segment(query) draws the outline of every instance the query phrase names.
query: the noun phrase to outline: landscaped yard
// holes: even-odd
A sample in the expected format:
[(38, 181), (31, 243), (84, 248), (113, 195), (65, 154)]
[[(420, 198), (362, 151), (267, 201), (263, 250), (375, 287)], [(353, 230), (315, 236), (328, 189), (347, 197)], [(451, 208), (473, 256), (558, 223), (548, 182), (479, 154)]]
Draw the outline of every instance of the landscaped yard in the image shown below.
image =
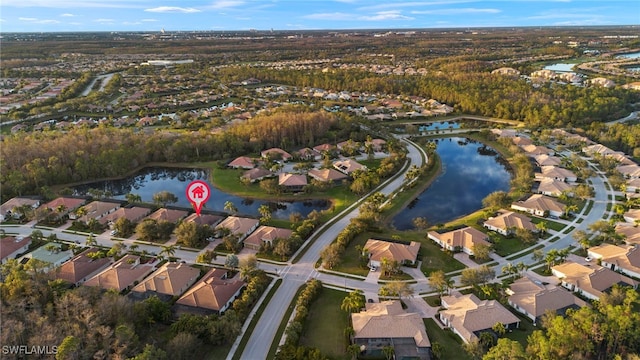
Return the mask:
[(462, 340), (450, 330), (444, 330), (439, 327), (434, 319), (423, 319), (429, 339), (432, 345), (436, 343), (440, 344), (442, 349), (441, 360), (459, 360), (472, 359), (462, 348)]
[(517, 317), (521, 320), (518, 328), (506, 333), (504, 337), (517, 341), (526, 349), (527, 344), (527, 340), (528, 336), (532, 334), (533, 331), (538, 328), (534, 327), (532, 322), (530, 319), (512, 311)]
[(536, 244), (526, 244), (522, 241), (515, 237), (509, 238), (497, 233), (491, 233), (490, 236), (493, 242), (493, 249), (495, 253), (503, 257), (505, 257), (527, 248)]
[(536, 217), (531, 217), (531, 222), (535, 224), (542, 223), (540, 222), (545, 222), (548, 229), (554, 230), (557, 231), (561, 231), (566, 225), (547, 219), (540, 218)]
[(317, 348), (325, 355), (333, 359), (347, 359), (351, 358), (346, 354), (347, 341), (343, 331), (349, 325), (348, 314), (340, 309), (341, 304), (347, 293), (333, 289), (323, 288), (318, 298), (313, 302), (313, 306), (309, 308), (309, 314), (305, 325), (305, 329), (300, 339), (300, 344), (303, 345)]

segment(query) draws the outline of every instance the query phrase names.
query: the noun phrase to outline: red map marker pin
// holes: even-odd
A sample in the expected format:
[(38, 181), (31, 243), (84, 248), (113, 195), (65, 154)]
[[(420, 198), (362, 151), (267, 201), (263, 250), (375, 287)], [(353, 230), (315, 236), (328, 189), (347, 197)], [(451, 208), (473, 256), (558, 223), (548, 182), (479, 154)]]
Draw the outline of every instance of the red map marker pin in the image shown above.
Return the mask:
[(211, 193), (209, 185), (205, 182), (200, 180), (195, 180), (188, 185), (186, 189), (186, 194), (187, 198), (191, 203), (195, 209), (198, 216), (199, 216), (203, 205), (209, 198)]

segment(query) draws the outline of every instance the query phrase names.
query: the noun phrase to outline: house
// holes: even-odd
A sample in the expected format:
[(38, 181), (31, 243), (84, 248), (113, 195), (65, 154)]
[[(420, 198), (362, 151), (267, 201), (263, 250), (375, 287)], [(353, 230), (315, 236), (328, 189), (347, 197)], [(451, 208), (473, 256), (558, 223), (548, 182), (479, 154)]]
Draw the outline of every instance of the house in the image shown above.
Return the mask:
[(195, 283), (200, 275), (200, 270), (183, 263), (168, 262), (163, 265), (149, 276), (131, 289), (130, 295), (135, 299), (145, 299), (154, 295), (165, 301), (169, 301), (173, 296), (179, 296)]
[(326, 152), (332, 152), (336, 147), (330, 144), (326, 143), (319, 145), (313, 147), (313, 150), (318, 153), (321, 154), (325, 153)]
[(635, 224), (639, 222), (640, 222), (640, 209), (631, 209), (626, 212), (623, 215), (624, 220), (629, 223)]
[(632, 224), (625, 222), (620, 222), (615, 227), (615, 232), (620, 235), (622, 235), (625, 239), (626, 244), (631, 245), (640, 245), (640, 227), (636, 226)]
[(523, 201), (514, 202), (511, 206), (512, 209), (543, 217), (550, 216), (559, 217), (564, 214), (566, 206), (553, 198), (539, 194), (535, 194)]
[(490, 130), (492, 134), (493, 134), (499, 137), (511, 138), (515, 137), (517, 133), (515, 129), (499, 129), (495, 128)]
[(266, 159), (268, 158), (274, 160), (281, 160), (285, 162), (290, 160), (292, 159), (292, 155), (285, 151), (279, 148), (270, 148), (272, 149), (268, 149), (261, 152), (261, 157)]
[(552, 274), (561, 280), (561, 285), (571, 291), (575, 292), (593, 300), (598, 300), (604, 293), (609, 291), (615, 284), (636, 288), (639, 283), (623, 275), (604, 267), (593, 264), (583, 265), (570, 261), (566, 261), (565, 263), (558, 265), (552, 267)]
[(354, 171), (363, 170), (367, 170), (366, 166), (363, 165), (359, 163), (352, 159), (347, 158), (347, 159), (337, 161), (333, 163), (333, 167), (339, 171), (347, 175), (351, 175)]
[(78, 286), (98, 273), (104, 270), (111, 262), (111, 258), (106, 257), (97, 259), (94, 259), (88, 256), (91, 252), (92, 254), (100, 250), (97, 248), (90, 248), (77, 255), (67, 262), (61, 265), (55, 272), (55, 277), (58, 279), (63, 280), (75, 286)]
[(229, 167), (236, 169), (251, 169), (255, 167), (255, 165), (253, 161), (250, 157), (242, 156), (235, 159), (228, 164), (228, 168)]
[(308, 175), (312, 178), (318, 181), (325, 182), (329, 182), (335, 184), (340, 184), (343, 180), (348, 179), (348, 176), (334, 169), (312, 169), (308, 171)]
[(577, 181), (577, 176), (571, 171), (567, 169), (562, 168), (555, 166), (541, 166), (541, 173), (536, 173), (535, 176), (536, 179), (540, 179), (549, 178), (561, 181), (568, 182), (573, 182)]
[(502, 67), (491, 71), (491, 74), (495, 74), (502, 75), (517, 77), (520, 75), (520, 71), (517, 70), (513, 68), (507, 67)]
[(539, 180), (539, 184), (537, 188), (537, 192), (544, 195), (558, 197), (564, 192), (572, 193), (573, 188), (574, 187), (562, 181), (551, 178), (543, 178)]
[(626, 188), (627, 192), (635, 193), (639, 191), (637, 190), (640, 190), (640, 178), (635, 178), (637, 179), (631, 179), (627, 180), (626, 184)]
[(288, 240), (292, 234), (292, 230), (282, 228), (278, 228), (269, 226), (260, 226), (253, 232), (244, 240), (244, 247), (255, 250), (260, 250), (261, 246), (265, 244), (273, 245), (274, 239), (281, 239)]
[(62, 265), (62, 264), (73, 257), (73, 252), (70, 250), (62, 250), (62, 245), (58, 243), (49, 243), (40, 247), (31, 252), (24, 255), (20, 260), (20, 262), (26, 262), (31, 259), (35, 259), (40, 261), (44, 264), (44, 268), (48, 271)]
[(29, 236), (25, 237), (19, 236), (15, 237), (9, 236), (5, 236), (0, 239), (0, 263), (4, 264), (10, 259), (15, 259), (17, 255), (27, 252), (33, 240)]
[(121, 207), (119, 203), (98, 201), (94, 201), (77, 209), (75, 213), (70, 213), (70, 219), (81, 221), (87, 224), (90, 219), (98, 220), (107, 215), (114, 212)]
[(263, 168), (254, 168), (245, 172), (244, 172), (241, 178), (249, 181), (252, 183), (262, 180), (265, 178), (274, 176), (276, 175), (272, 172)]
[(619, 166), (616, 168), (625, 178), (630, 179), (640, 179), (640, 166), (636, 164), (631, 164), (633, 165), (625, 165)]
[(84, 199), (64, 197), (59, 197), (41, 206), (41, 208), (57, 213), (59, 217), (66, 215), (83, 205), (87, 201)]
[(109, 224), (111, 227), (119, 218), (125, 218), (132, 223), (137, 223), (140, 221), (151, 212), (151, 209), (143, 207), (135, 207), (123, 208), (118, 208), (117, 210), (102, 217), (98, 221), (102, 224)]
[(128, 254), (93, 277), (84, 282), (84, 286), (98, 287), (107, 290), (115, 290), (119, 292), (125, 291), (135, 285), (154, 270), (157, 261), (145, 263), (141, 263), (141, 259), (139, 256)]
[(561, 159), (555, 156), (551, 156), (546, 154), (542, 154), (534, 157), (535, 162), (540, 166), (557, 166), (561, 165)]
[(383, 150), (386, 145), (386, 141), (382, 139), (376, 139), (378, 138), (374, 139), (373, 139), (369, 142), (365, 142), (365, 145), (369, 145), (370, 144), (374, 152), (379, 152), (383, 151)]
[(481, 245), (489, 246), (491, 245), (488, 241), (488, 235), (472, 227), (466, 227), (464, 228), (455, 230), (440, 234), (434, 231), (428, 232), (427, 236), (436, 242), (443, 248), (450, 251), (462, 251), (470, 255), (473, 255), (474, 246)]
[(15, 219), (19, 219), (23, 215), (18, 209), (22, 207), (27, 207), (32, 209), (36, 209), (40, 204), (40, 200), (36, 199), (27, 198), (21, 197), (15, 197), (11, 199), (0, 205), (0, 222), (6, 221), (10, 216)]
[(386, 259), (389, 261), (397, 261), (399, 264), (404, 265), (408, 264), (413, 265), (416, 263), (419, 250), (420, 250), (420, 243), (412, 241), (408, 244), (374, 239), (368, 239), (363, 248), (363, 252), (368, 252), (369, 258), (369, 266), (377, 268), (381, 266), (382, 259)]
[(614, 271), (616, 271), (635, 278), (640, 278), (640, 247), (636, 246), (620, 246), (604, 243), (602, 244), (588, 249), (588, 255), (592, 258), (600, 261), (600, 265)]
[(606, 155), (610, 154), (615, 153), (615, 151), (601, 144), (595, 144), (587, 146), (586, 146), (582, 148), (582, 152), (590, 156), (594, 156), (595, 154)]
[(221, 229), (227, 229), (233, 234), (239, 236), (238, 241), (241, 242), (252, 232), (257, 228), (259, 224), (259, 220), (250, 218), (239, 217), (233, 216), (229, 216), (218, 224), (215, 228), (216, 231), (221, 231)]
[(521, 147), (527, 156), (532, 157), (534, 157), (542, 155), (546, 155), (548, 156), (553, 155), (553, 151), (543, 146), (537, 146), (533, 144), (529, 144), (531, 145), (527, 145), (521, 146)]
[(548, 310), (553, 311), (557, 314), (563, 314), (569, 309), (576, 309), (587, 305), (586, 302), (578, 298), (563, 288), (553, 285), (544, 285), (540, 282), (526, 277), (522, 277), (511, 284), (506, 291), (509, 296), (508, 301), (509, 305), (517, 311), (531, 319), (535, 325)]
[(224, 219), (224, 216), (217, 215), (211, 214), (199, 214), (193, 213), (182, 220), (185, 222), (192, 222), (198, 225), (207, 225), (211, 227), (214, 227)]
[(516, 228), (522, 228), (536, 233), (538, 230), (528, 217), (524, 215), (510, 211), (502, 210), (500, 215), (490, 218), (483, 223), (483, 226), (488, 229), (499, 233), (505, 236), (512, 234)]
[(236, 278), (227, 279), (227, 271), (220, 269), (212, 269), (206, 274), (192, 287), (177, 300), (175, 304), (176, 313), (217, 314), (221, 314), (228, 309), (239, 295), (246, 284)]
[(287, 191), (297, 192), (302, 191), (307, 184), (308, 184), (306, 175), (298, 174), (284, 173), (280, 173), (278, 180), (278, 185), (282, 187)]
[(154, 220), (158, 222), (162, 221), (166, 221), (172, 223), (176, 223), (180, 220), (184, 218), (189, 214), (187, 211), (174, 209), (161, 208), (146, 217), (146, 219), (150, 219)]
[(439, 317), (444, 326), (448, 327), (466, 343), (468, 343), (479, 340), (480, 333), (485, 332), (493, 332), (492, 327), (499, 323), (503, 324), (506, 329), (511, 329), (519, 327), (520, 319), (503, 306), (496, 300), (481, 300), (473, 294), (464, 295), (457, 294), (441, 297), (441, 304), (446, 309), (439, 312)]
[(384, 347), (393, 346), (396, 359), (430, 359), (430, 350), (431, 344), (423, 321), (420, 315), (416, 313), (408, 313), (404, 311), (399, 300), (383, 301), (379, 303), (365, 303), (365, 310), (351, 314), (351, 320), (354, 332), (353, 337), (353, 343), (359, 346), (363, 355), (379, 355)]
[(321, 154), (316, 151), (312, 149), (307, 147), (299, 150), (295, 153), (299, 159), (304, 160), (315, 160), (320, 159), (321, 155)]
[(512, 138), (512, 142), (517, 146), (521, 147), (531, 145), (533, 145), (533, 141), (529, 139), (530, 138), (516, 136)]

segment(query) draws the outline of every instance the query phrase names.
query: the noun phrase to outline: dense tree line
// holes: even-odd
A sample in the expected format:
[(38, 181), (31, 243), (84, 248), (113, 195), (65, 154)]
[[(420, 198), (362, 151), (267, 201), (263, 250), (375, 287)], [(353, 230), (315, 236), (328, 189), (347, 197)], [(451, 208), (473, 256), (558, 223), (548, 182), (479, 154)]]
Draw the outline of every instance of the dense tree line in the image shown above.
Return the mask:
[(618, 123), (607, 126), (607, 125), (599, 123), (592, 123), (586, 131), (586, 136), (595, 141), (616, 150), (625, 152), (627, 154), (640, 159), (640, 127), (637, 122), (631, 122), (629, 123)]
[(243, 124), (229, 127), (227, 131), (216, 133), (202, 132), (180, 132), (158, 131), (149, 135), (128, 129), (117, 129), (106, 127), (73, 129), (68, 132), (36, 132), (9, 136), (4, 139), (1, 150), (0, 180), (3, 198), (20, 195), (42, 192), (41, 188), (59, 184), (122, 176), (135, 169), (151, 162), (183, 162), (227, 159), (244, 154), (256, 154), (269, 147), (278, 146), (289, 150), (346, 137), (358, 129), (349, 121), (339, 121), (336, 115), (325, 112), (311, 112), (296, 108), (258, 116)]

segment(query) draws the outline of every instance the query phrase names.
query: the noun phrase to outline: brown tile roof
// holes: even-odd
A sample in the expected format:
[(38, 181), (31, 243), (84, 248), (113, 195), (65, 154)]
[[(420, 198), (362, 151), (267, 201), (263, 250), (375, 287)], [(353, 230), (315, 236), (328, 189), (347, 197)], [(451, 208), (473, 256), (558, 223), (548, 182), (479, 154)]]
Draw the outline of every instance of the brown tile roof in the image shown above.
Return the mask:
[(589, 254), (596, 259), (600, 259), (604, 262), (615, 265), (623, 269), (637, 273), (640, 273), (640, 247), (618, 246), (604, 243), (602, 244), (588, 249)]
[(556, 180), (552, 178), (542, 178), (538, 188), (538, 192), (543, 193), (548, 193), (553, 194), (558, 196), (565, 191), (570, 191), (574, 188), (572, 186), (562, 181)]
[(559, 166), (561, 163), (561, 159), (557, 157), (548, 155), (546, 154), (543, 154), (535, 156), (535, 160), (538, 165), (541, 166)]
[(252, 245), (259, 247), (263, 242), (267, 242), (271, 243), (278, 238), (283, 239), (287, 239), (292, 235), (292, 230), (268, 226), (264, 226), (264, 225), (259, 227), (249, 236), (244, 240), (244, 243)]
[(198, 278), (200, 274), (199, 270), (183, 263), (166, 263), (144, 280), (134, 287), (131, 291), (140, 293), (151, 292), (174, 296), (179, 296), (189, 288)]
[(618, 223), (615, 228), (616, 233), (624, 236), (626, 244), (636, 244), (640, 245), (640, 227), (634, 225), (630, 223)]
[(639, 166), (635, 164), (631, 165), (627, 165), (619, 166), (616, 169), (622, 174), (628, 177), (635, 178), (636, 178), (640, 177), (640, 166)]
[(313, 147), (313, 151), (314, 150), (318, 152), (321, 153), (325, 151), (331, 151), (334, 147), (333, 145), (326, 143), (324, 144), (318, 145)]
[(308, 173), (311, 177), (319, 181), (327, 182), (330, 181), (337, 181), (347, 179), (347, 175), (344, 174), (334, 169), (311, 169)]
[(512, 140), (515, 145), (520, 146), (524, 146), (533, 144), (533, 143), (529, 138), (519, 137), (513, 137), (513, 139)]
[(242, 156), (235, 159), (228, 164), (229, 167), (240, 168), (250, 169), (255, 167), (255, 165), (253, 161), (254, 160), (250, 158), (245, 156)]
[(534, 194), (527, 199), (523, 201), (514, 202), (513, 205), (524, 208), (528, 209), (532, 209), (545, 212), (563, 212), (565, 208), (565, 205), (554, 199), (540, 194)]
[(212, 269), (199, 281), (175, 302), (177, 304), (217, 311), (221, 311), (230, 300), (239, 290), (245, 286), (244, 282), (233, 279), (225, 279), (227, 271), (219, 269)]
[(420, 243), (412, 241), (410, 244), (401, 244), (382, 240), (368, 239), (363, 248), (367, 249), (370, 255), (370, 259), (376, 261), (380, 261), (384, 258), (400, 262), (407, 261), (414, 262), (417, 260), (417, 256), (420, 249)]
[(4, 259), (12, 255), (17, 251), (22, 248), (31, 244), (32, 240), (30, 236), (24, 237), (19, 237), (5, 236), (0, 241), (0, 259)]
[(577, 176), (571, 171), (567, 169), (562, 168), (555, 166), (543, 166), (542, 165), (541, 170), (542, 177), (553, 178), (572, 178)]
[(134, 223), (138, 222), (152, 211), (148, 208), (140, 207), (134, 207), (128, 208), (119, 208), (114, 212), (107, 215), (99, 219), (99, 223), (105, 224), (109, 222), (114, 222), (120, 218), (125, 218)]
[(490, 219), (484, 222), (484, 224), (492, 226), (499, 229), (507, 230), (513, 228), (522, 228), (527, 229), (533, 231), (537, 231), (536, 227), (527, 216), (513, 212), (507, 211), (498, 216)]
[(419, 347), (430, 347), (431, 345), (424, 324), (420, 315), (416, 313), (405, 313), (401, 306), (400, 301), (385, 301), (378, 303), (366, 303), (366, 310), (351, 315), (355, 338), (366, 339), (392, 338), (396, 339), (403, 338), (411, 338), (415, 341), (415, 345)]
[(537, 318), (543, 315), (548, 310), (557, 311), (569, 307), (577, 306), (578, 307), (586, 306), (586, 302), (576, 297), (571, 293), (560, 287), (553, 285), (546, 286), (541, 284), (537, 284), (527, 277), (524, 277), (517, 280), (510, 286), (509, 293), (509, 301), (533, 316)]
[(355, 171), (360, 170), (366, 169), (366, 166), (363, 165), (352, 159), (343, 159), (345, 160), (340, 160), (333, 163), (334, 168), (346, 174), (350, 174)]
[(161, 208), (156, 211), (147, 217), (147, 219), (153, 219), (157, 221), (167, 221), (173, 223), (177, 222), (178, 220), (182, 219), (188, 215), (188, 211), (180, 210)]
[(99, 248), (91, 248), (84, 251), (62, 265), (58, 270), (56, 274), (56, 278), (67, 281), (72, 284), (75, 284), (105, 268), (111, 263), (111, 259), (106, 257), (94, 260), (87, 256), (90, 253), (99, 251)]
[(25, 205), (33, 207), (38, 205), (41, 200), (35, 199), (25, 198), (19, 197), (15, 197), (11, 199), (0, 205), (0, 214), (5, 214), (9, 211), (12, 211), (14, 208)]
[(66, 207), (67, 211), (73, 210), (79, 207), (87, 201), (83, 199), (60, 197), (53, 200), (41, 206), (44, 208), (55, 210), (58, 206), (63, 205)]
[(505, 308), (497, 300), (481, 300), (471, 293), (467, 295), (459, 295), (443, 296), (441, 300), (446, 309), (441, 312), (441, 317), (446, 318), (449, 322), (450, 326), (454, 327), (465, 339), (468, 342), (478, 339), (474, 332), (492, 328), (497, 322), (506, 325), (520, 322), (518, 317)]
[(118, 291), (122, 291), (133, 284), (135, 281), (139, 281), (154, 270), (154, 264), (140, 264), (140, 257), (128, 254), (119, 260), (100, 273), (85, 282), (84, 285), (89, 286), (100, 287), (104, 289), (113, 289)]
[(232, 233), (240, 235), (244, 235), (256, 226), (259, 222), (259, 220), (250, 218), (239, 217), (233, 216), (229, 216), (217, 225), (215, 229), (220, 229), (225, 228), (230, 229)]
[(430, 238), (435, 238), (451, 247), (460, 247), (472, 250), (474, 245), (484, 245), (488, 246), (492, 245), (487, 241), (488, 235), (472, 227), (466, 227), (464, 228), (440, 234), (434, 231), (430, 231), (428, 234)]
[(288, 160), (292, 158), (292, 155), (285, 151), (279, 148), (273, 148), (265, 150), (261, 151), (261, 156), (266, 158), (267, 157), (271, 155), (269, 154), (277, 154), (281, 156), (282, 160)]
[(242, 177), (251, 180), (251, 181), (259, 179), (265, 177), (274, 175), (272, 172), (263, 168), (254, 168), (243, 173)]
[(97, 201), (93, 201), (89, 204), (82, 206), (87, 213), (78, 219), (84, 221), (85, 222), (92, 218), (95, 219), (103, 216), (107, 213), (116, 209), (120, 207), (120, 203)]
[(213, 226), (217, 224), (224, 219), (224, 216), (209, 214), (200, 214), (192, 213), (182, 221), (189, 222), (193, 222), (200, 225), (206, 225)]
[(307, 177), (304, 175), (298, 174), (284, 173), (279, 174), (279, 179), (278, 183), (280, 186), (291, 187), (298, 187), (307, 185)]
[(637, 282), (623, 275), (613, 271), (607, 268), (592, 264), (588, 266), (583, 265), (570, 261), (566, 261), (565, 263), (558, 265), (552, 267), (552, 272), (564, 282), (575, 286), (585, 292), (599, 298), (603, 292), (607, 290), (616, 284), (623, 283), (632, 286), (637, 286)]

